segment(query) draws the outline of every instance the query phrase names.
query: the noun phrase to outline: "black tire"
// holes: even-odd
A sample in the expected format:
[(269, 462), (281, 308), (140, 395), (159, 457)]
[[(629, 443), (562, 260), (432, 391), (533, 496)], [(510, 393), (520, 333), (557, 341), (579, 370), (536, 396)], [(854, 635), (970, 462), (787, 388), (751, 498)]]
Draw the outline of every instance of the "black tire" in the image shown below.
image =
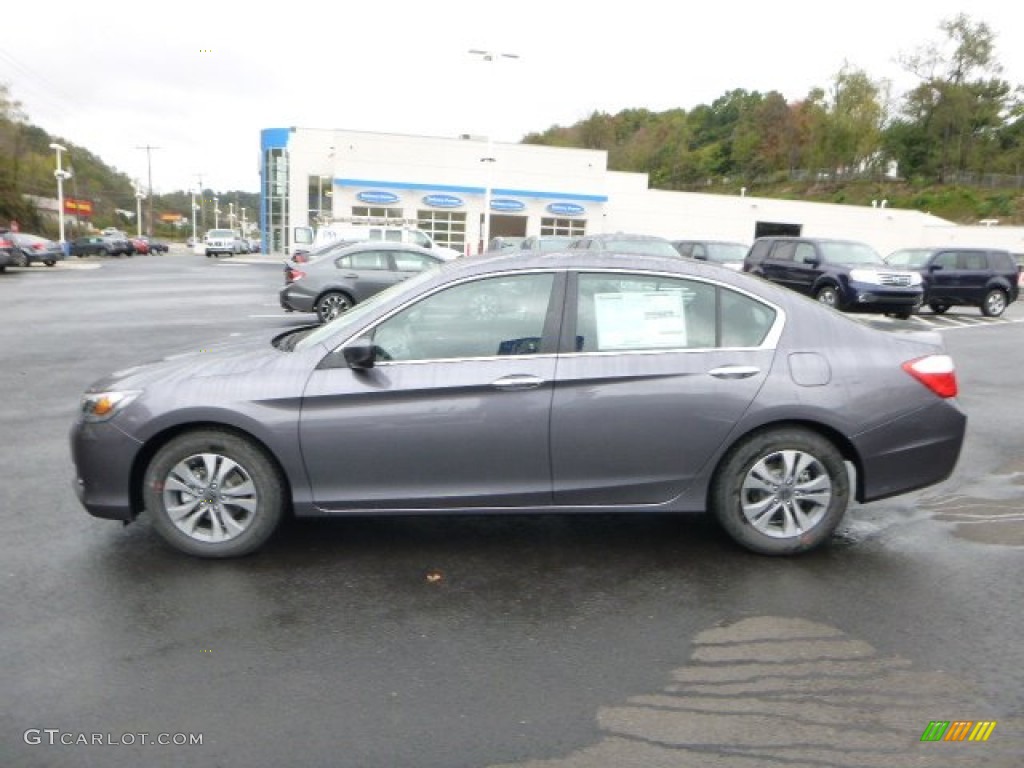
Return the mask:
[(1007, 295), (1002, 289), (993, 289), (988, 292), (984, 298), (980, 308), (983, 315), (987, 317), (998, 317), (1002, 315), (1007, 306)]
[(56, 259), (47, 259), (43, 261), (44, 265), (48, 267), (54, 267), (56, 263)]
[(355, 305), (355, 301), (348, 294), (338, 291), (331, 291), (321, 296), (317, 301), (314, 307), (317, 316), (321, 323), (325, 323), (329, 322), (348, 309)]
[(20, 250), (15, 250), (12, 254), (12, 266), (22, 268), (29, 267), (30, 262), (26, 254)]
[[(807, 552), (823, 544), (832, 534), (845, 513), (850, 497), (849, 476), (842, 456), (832, 443), (817, 433), (795, 427), (774, 429), (755, 434), (733, 447), (722, 460), (712, 482), (710, 497), (711, 511), (728, 534), (743, 547), (758, 554), (771, 555), (787, 555)], [(793, 516), (796, 511), (805, 517), (802, 522)]]
[(934, 314), (943, 314), (949, 309), (951, 305), (938, 302), (930, 302), (928, 306)]
[(841, 310), (839, 293), (835, 286), (831, 285), (825, 285), (818, 290), (815, 296), (816, 300), (820, 303)]
[[(286, 506), (285, 482), (273, 462), (260, 447), (250, 440), (230, 432), (216, 429), (201, 429), (179, 435), (160, 448), (149, 463), (144, 476), (143, 497), (155, 529), (173, 547), (189, 555), (211, 558), (226, 558), (246, 555), (256, 550), (268, 540), (282, 520)], [(183, 510), (176, 522), (169, 508)]]

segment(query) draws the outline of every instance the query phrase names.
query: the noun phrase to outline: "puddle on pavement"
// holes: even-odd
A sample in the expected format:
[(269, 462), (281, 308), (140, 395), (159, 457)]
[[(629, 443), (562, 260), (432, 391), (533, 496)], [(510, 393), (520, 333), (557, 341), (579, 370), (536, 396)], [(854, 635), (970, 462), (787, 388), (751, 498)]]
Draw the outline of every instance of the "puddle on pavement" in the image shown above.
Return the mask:
[(921, 510), (930, 514), (934, 519), (955, 524), (954, 533), (957, 537), (979, 543), (1007, 546), (1024, 547), (1024, 459), (1017, 459), (992, 474), (962, 489), (961, 493), (942, 498), (922, 501), (919, 506)]

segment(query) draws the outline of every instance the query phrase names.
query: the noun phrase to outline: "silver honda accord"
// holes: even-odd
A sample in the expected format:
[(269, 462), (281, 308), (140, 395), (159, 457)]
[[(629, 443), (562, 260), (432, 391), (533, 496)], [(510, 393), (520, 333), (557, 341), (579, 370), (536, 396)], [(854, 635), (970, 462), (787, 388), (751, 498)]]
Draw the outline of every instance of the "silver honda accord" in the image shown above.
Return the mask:
[(299, 516), (484, 512), (710, 512), (738, 544), (759, 554), (782, 555), (808, 551), (828, 541), (853, 497), (864, 503), (938, 483), (954, 471), (967, 421), (958, 405), (955, 367), (937, 334), (880, 331), (769, 282), (691, 260), (575, 251), (472, 258), (426, 271), (371, 297), (324, 325), (254, 337), (117, 372), (88, 388), (71, 435), (77, 493), (89, 514), (129, 522), (144, 513), (169, 544), (193, 556), (228, 557), (249, 554), (267, 541), (287, 513)]

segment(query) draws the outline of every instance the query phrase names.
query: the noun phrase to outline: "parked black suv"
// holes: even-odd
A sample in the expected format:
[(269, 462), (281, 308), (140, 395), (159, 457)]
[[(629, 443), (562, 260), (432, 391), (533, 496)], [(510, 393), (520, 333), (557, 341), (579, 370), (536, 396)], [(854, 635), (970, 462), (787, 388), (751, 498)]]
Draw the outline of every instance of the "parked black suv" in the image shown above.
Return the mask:
[(1019, 268), (1009, 251), (971, 248), (947, 247), (942, 248), (916, 248), (896, 251), (886, 258), (886, 263), (896, 268), (918, 270), (922, 277), (925, 293), (924, 302), (937, 314), (945, 313), (951, 306), (962, 305), (979, 307), (984, 316), (999, 317), (1009, 304), (1017, 299), (1019, 290)]
[(846, 311), (875, 312), (908, 318), (921, 305), (923, 296), (921, 275), (917, 271), (894, 269), (885, 264), (879, 254), (867, 244), (855, 241), (793, 237), (763, 237), (756, 240), (744, 259), (744, 270), (814, 298), (824, 304)]

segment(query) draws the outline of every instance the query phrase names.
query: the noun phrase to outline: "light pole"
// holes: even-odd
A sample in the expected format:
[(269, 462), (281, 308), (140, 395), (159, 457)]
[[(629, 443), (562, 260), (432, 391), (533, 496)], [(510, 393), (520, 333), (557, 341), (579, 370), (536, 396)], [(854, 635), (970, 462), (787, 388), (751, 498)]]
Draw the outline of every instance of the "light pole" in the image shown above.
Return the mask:
[(141, 206), (142, 200), (146, 198), (145, 192), (144, 194), (140, 188), (136, 187), (135, 195), (137, 202), (137, 209), (136, 213), (137, 219), (137, 237), (142, 237), (142, 219)]
[(56, 143), (52, 143), (48, 146), (56, 152), (56, 168), (54, 175), (57, 181), (58, 200), (59, 239), (63, 248), (65, 237), (64, 206), (63, 185), (64, 179), (69, 178), (70, 174), (62, 169), (62, 152), (68, 151), (65, 147)]
[(215, 229), (219, 229), (219, 216), (220, 212), (219, 205), (219, 198), (215, 195), (213, 199), (214, 205)]
[[(481, 250), (486, 250), (490, 237), (491, 209), (493, 166), (495, 161), (493, 145), (494, 126), (488, 126), (487, 145), (487, 153), (485, 157), (481, 158), (481, 162), (487, 163), (485, 174), (484, 217), (483, 221)], [(484, 62), (494, 62), (499, 59), (520, 59), (519, 54), (471, 49), (468, 53), (481, 57)], [(493, 82), (488, 84), (493, 87)]]
[(234, 229), (235, 216), (234, 211), (234, 203), (229, 201), (229, 216), (228, 214), (229, 229)]
[(197, 238), (196, 213), (198, 207), (196, 203), (196, 190), (190, 190), (191, 198), (191, 213), (192, 237), (193, 247), (195, 246), (195, 242)]

